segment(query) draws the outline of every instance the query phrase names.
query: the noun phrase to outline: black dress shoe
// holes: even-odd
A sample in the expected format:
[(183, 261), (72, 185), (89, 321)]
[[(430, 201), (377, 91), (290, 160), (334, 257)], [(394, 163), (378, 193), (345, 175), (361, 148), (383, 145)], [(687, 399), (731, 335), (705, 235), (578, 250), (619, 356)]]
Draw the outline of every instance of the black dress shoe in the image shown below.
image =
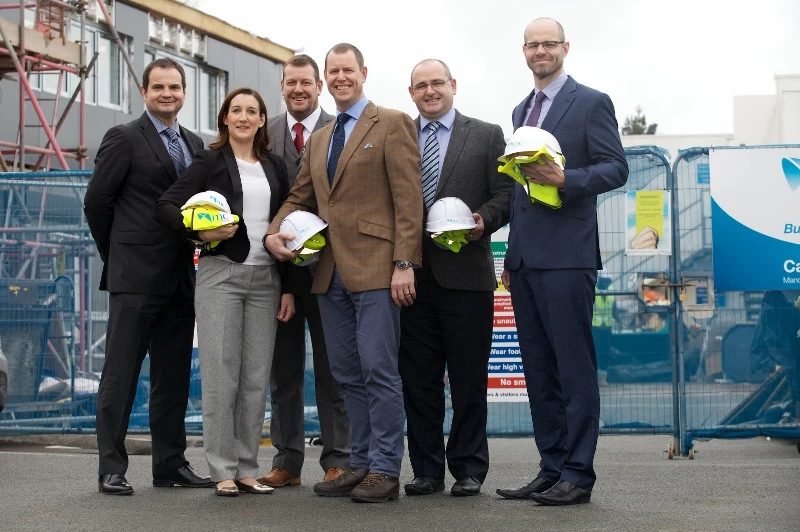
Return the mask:
[(560, 480), (550, 489), (542, 493), (534, 493), (530, 495), (530, 498), (543, 505), (556, 506), (589, 503), (591, 498), (591, 491), (582, 488), (568, 481)]
[(542, 493), (555, 485), (555, 482), (550, 481), (537, 476), (533, 481), (528, 484), (517, 489), (497, 489), (495, 492), (505, 498), (512, 499), (529, 499), (532, 493)]
[(158, 475), (154, 474), (153, 483), (154, 487), (171, 487), (175, 486), (197, 488), (214, 487), (215, 483), (211, 479), (211, 477), (199, 475), (187, 462), (185, 465), (168, 473)]
[(407, 495), (424, 495), (433, 493), (443, 491), (445, 486), (443, 479), (438, 480), (428, 477), (422, 476), (424, 477), (415, 477), (411, 483), (405, 485), (404, 489)]
[(123, 474), (105, 474), (98, 477), (99, 492), (112, 495), (133, 495), (134, 491), (131, 485), (127, 481)]
[(473, 477), (466, 476), (457, 480), (457, 482), (451, 487), (450, 494), (456, 496), (468, 496), (479, 495), (481, 487), (481, 482)]

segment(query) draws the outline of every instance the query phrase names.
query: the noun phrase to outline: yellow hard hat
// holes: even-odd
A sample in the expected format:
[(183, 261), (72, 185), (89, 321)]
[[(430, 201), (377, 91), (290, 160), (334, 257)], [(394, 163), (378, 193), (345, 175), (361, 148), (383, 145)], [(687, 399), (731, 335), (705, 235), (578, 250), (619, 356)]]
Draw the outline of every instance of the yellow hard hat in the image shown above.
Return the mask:
[[(238, 223), (240, 219), (238, 215), (223, 212), (213, 207), (207, 206), (200, 206), (186, 208), (181, 211), (183, 218), (184, 226), (191, 231), (203, 231), (215, 229), (224, 226)], [(220, 241), (205, 242), (203, 246), (210, 250), (218, 245)]]

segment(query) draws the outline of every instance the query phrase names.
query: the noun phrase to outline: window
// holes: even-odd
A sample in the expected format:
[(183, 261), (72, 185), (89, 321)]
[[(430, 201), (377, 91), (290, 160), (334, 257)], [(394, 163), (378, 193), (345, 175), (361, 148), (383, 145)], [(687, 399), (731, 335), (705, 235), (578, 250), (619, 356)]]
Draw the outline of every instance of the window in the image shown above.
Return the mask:
[(222, 100), (226, 94), (227, 80), (225, 72), (217, 71), (213, 69), (204, 69), (201, 64), (168, 54), (161, 51), (147, 49), (144, 53), (146, 65), (155, 59), (167, 57), (180, 63), (184, 68), (186, 79), (186, 95), (184, 105), (179, 114), (178, 119), (182, 126), (193, 131), (199, 131), (212, 135), (217, 133), (217, 116)]
[(178, 116), (179, 123), (184, 127), (191, 130), (197, 130), (197, 91), (196, 68), (183, 63), (185, 72), (186, 84), (186, 92), (184, 105)]
[(96, 70), (98, 97), (98, 102), (102, 105), (117, 107), (121, 106), (121, 79), (122, 75), (120, 67), (120, 52), (117, 43), (110, 38), (101, 35), (99, 39), (99, 56), (96, 65)]

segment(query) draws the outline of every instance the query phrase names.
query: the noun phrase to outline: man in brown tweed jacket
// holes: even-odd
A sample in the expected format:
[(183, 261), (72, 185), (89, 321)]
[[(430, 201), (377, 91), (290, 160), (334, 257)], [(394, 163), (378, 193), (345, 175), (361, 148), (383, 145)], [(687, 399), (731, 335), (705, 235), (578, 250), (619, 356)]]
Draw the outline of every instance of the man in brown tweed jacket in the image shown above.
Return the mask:
[(398, 371), (398, 349), (400, 338), (400, 307), (411, 305), (416, 296), (412, 265), (420, 263), (423, 208), (418, 140), (414, 123), (406, 113), (378, 107), (364, 96), (363, 85), (368, 74), (361, 52), (349, 43), (335, 45), (326, 55), (325, 76), (328, 89), (337, 104), (337, 119), (310, 137), (294, 187), (268, 229), (264, 245), (275, 256), (284, 261), (298, 254), (287, 249), (284, 242), (293, 236), (278, 231), (281, 221), (293, 210), (313, 211), (328, 223), (325, 245), (315, 272), (312, 291), (318, 295), (331, 370), (342, 389), (352, 428), (351, 468), (335, 480), (319, 482), (313, 489), (320, 496), (348, 496), (359, 502), (385, 502), (399, 497), (399, 472), (404, 451), (403, 436), (404, 413), (401, 380)]

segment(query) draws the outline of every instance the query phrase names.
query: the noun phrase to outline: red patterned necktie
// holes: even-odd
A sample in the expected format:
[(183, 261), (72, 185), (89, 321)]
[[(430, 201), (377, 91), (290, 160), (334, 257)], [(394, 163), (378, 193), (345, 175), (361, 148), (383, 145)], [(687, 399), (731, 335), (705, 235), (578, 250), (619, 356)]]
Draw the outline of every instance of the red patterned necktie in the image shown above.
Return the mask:
[(304, 127), (302, 123), (298, 122), (293, 125), (292, 129), (295, 132), (294, 145), (299, 155), (302, 151), (304, 146), (304, 139), (303, 135)]

